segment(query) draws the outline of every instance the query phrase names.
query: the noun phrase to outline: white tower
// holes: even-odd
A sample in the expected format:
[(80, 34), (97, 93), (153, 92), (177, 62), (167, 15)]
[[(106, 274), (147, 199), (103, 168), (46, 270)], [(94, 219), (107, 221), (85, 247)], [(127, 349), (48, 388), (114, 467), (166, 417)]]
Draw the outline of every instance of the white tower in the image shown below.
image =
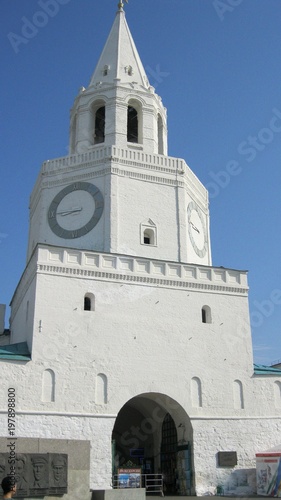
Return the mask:
[(156, 258), (180, 262), (190, 262), (211, 265), (209, 226), (208, 193), (183, 160), (167, 156), (167, 134), (166, 111), (161, 100), (149, 83), (126, 21), (121, 3), (103, 51), (87, 89), (82, 87), (71, 111), (70, 142), (70, 156), (44, 163), (32, 195), (30, 205), (30, 230), (28, 260), (38, 242), (67, 247)]

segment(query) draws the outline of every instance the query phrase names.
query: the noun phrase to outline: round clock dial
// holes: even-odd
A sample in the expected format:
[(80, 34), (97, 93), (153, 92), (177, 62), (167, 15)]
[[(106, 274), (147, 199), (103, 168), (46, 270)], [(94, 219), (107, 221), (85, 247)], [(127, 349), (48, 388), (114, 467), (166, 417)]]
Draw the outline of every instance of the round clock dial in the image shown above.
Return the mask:
[(192, 246), (193, 246), (194, 250), (199, 257), (204, 257), (207, 251), (207, 239), (206, 232), (203, 215), (200, 210), (194, 202), (190, 202), (187, 209), (188, 223), (188, 232)]
[(51, 229), (58, 237), (69, 239), (81, 237), (86, 234), (94, 228), (102, 215), (104, 204), (103, 196), (99, 189), (93, 184), (86, 182), (78, 182), (67, 186), (57, 194), (51, 203), (48, 212), (48, 221)]

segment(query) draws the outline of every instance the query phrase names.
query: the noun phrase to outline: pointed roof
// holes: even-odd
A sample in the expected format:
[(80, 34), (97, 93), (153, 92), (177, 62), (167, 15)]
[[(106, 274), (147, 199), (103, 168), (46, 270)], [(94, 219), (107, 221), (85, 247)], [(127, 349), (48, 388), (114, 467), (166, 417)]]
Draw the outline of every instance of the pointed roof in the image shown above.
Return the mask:
[(125, 13), (121, 2), (107, 40), (97, 65), (90, 82), (90, 86), (96, 85), (102, 83), (112, 84), (117, 78), (123, 83), (133, 83), (138, 84), (148, 89), (150, 85), (140, 58), (125, 18)]

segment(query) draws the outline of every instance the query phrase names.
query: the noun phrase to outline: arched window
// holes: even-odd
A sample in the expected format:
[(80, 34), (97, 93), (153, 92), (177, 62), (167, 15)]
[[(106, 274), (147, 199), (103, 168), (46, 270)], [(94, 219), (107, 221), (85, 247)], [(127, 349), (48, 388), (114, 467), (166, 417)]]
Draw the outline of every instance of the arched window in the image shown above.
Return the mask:
[(211, 315), (211, 311), (210, 307), (205, 305), (206, 306), (203, 306), (201, 311), (202, 317), (202, 323), (211, 323), (212, 321)]
[(55, 400), (55, 375), (54, 371), (50, 369), (46, 369), (43, 373), (42, 382), (42, 396), (41, 398), (43, 402), (54, 402)]
[(84, 310), (89, 311), (91, 311), (91, 300), (90, 298), (86, 296), (85, 298), (84, 296)]
[(241, 381), (239, 380), (235, 380), (233, 384), (233, 392), (234, 408), (237, 409), (244, 409), (244, 403), (243, 386)]
[(89, 124), (89, 130), (82, 131), (83, 137), (84, 135), (86, 140), (89, 137), (90, 145), (94, 145), (102, 143), (105, 141), (105, 132), (106, 110), (105, 101), (102, 99), (98, 99), (92, 103), (89, 111), (90, 115)]
[(136, 109), (132, 106), (128, 105), (127, 118), (127, 141), (129, 142), (138, 143), (138, 113)]
[(103, 69), (103, 76), (107, 76), (108, 75), (109, 67), (108, 65), (105, 65)]
[(140, 236), (141, 244), (146, 245), (157, 246), (157, 229), (156, 224), (151, 220), (153, 219), (148, 219), (140, 224)]
[(84, 297), (84, 311), (94, 311), (95, 309), (95, 298), (93, 294), (89, 293), (87, 293)]
[(192, 406), (195, 407), (202, 407), (202, 395), (201, 380), (197, 377), (193, 377), (191, 381), (191, 394)]
[(163, 132), (163, 122), (162, 117), (158, 114), (158, 150), (158, 154), (164, 154), (164, 149)]
[(279, 381), (275, 381), (274, 384), (274, 393), (275, 407), (277, 408), (281, 408), (281, 382)]
[(95, 123), (94, 140), (94, 144), (96, 144), (103, 143), (105, 139), (105, 106), (102, 106), (96, 110), (95, 117)]
[(131, 65), (127, 66), (125, 66), (124, 69), (125, 73), (126, 73), (130, 76), (134, 75), (133, 74), (133, 69)]
[(107, 402), (107, 378), (105, 374), (101, 373), (99, 373), (96, 378), (96, 403), (99, 404), (106, 404)]

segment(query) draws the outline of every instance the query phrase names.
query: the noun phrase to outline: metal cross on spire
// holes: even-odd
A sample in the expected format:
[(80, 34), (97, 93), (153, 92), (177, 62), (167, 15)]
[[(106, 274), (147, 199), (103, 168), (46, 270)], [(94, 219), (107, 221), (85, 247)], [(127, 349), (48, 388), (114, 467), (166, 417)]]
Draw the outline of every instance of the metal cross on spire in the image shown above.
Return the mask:
[(123, 9), (124, 5), (123, 1), (126, 1), (124, 2), (128, 3), (128, 0), (120, 0), (120, 2), (118, 4), (118, 8), (121, 12)]

